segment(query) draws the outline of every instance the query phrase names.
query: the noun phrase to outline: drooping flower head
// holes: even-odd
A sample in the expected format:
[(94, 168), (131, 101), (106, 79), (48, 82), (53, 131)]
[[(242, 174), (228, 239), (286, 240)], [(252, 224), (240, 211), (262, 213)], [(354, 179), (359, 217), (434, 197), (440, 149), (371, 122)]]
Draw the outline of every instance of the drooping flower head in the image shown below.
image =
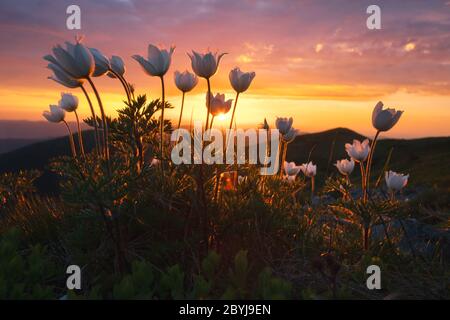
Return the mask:
[(338, 160), (335, 165), (340, 173), (347, 176), (351, 174), (353, 170), (355, 165), (355, 162), (352, 158), (350, 161), (347, 159), (341, 159), (343, 160)]
[(249, 87), (256, 74), (254, 73), (256, 72), (243, 72), (238, 68), (234, 68), (234, 69), (230, 71), (229, 78), (231, 84), (233, 88), (237, 93), (241, 93), (246, 91)]
[(386, 184), (389, 190), (394, 191), (399, 191), (404, 187), (405, 187), (408, 181), (409, 175), (400, 174), (392, 171), (388, 171), (386, 172), (385, 173), (385, 178)]
[[(110, 66), (112, 71), (113, 71), (123, 77), (126, 71), (126, 69), (123, 61), (121, 57), (114, 55), (113, 55), (109, 61)], [(113, 73), (109, 72), (107, 75), (112, 78), (116, 78), (116, 77)]]
[(380, 100), (375, 107), (372, 114), (372, 123), (375, 129), (379, 131), (387, 131), (391, 129), (398, 121), (402, 115), (403, 111), (396, 111), (395, 109), (389, 108), (383, 110), (383, 104)]
[(210, 52), (204, 53), (199, 53), (193, 50), (192, 53), (193, 54), (187, 53), (191, 60), (192, 69), (197, 76), (207, 79), (211, 77), (216, 73), (221, 59), (226, 53), (219, 54)]
[(364, 162), (367, 158), (369, 154), (370, 150), (369, 141), (368, 139), (365, 139), (362, 143), (358, 140), (354, 139), (356, 140), (353, 140), (353, 144), (346, 143), (345, 148), (347, 153), (354, 161), (359, 162)]
[(65, 116), (65, 111), (61, 108), (58, 106), (54, 105), (50, 105), (49, 107), (50, 111), (44, 111), (42, 115), (45, 116), (43, 117), (49, 121), (49, 122), (58, 123), (64, 120)]
[(95, 48), (89, 48), (90, 51), (93, 57), (94, 57), (95, 67), (94, 73), (91, 75), (94, 77), (98, 77), (103, 75), (107, 73), (110, 69), (110, 63), (107, 57), (101, 53), (101, 51)]
[(169, 50), (157, 47), (149, 43), (148, 50), (148, 60), (139, 55), (133, 55), (132, 58), (136, 60), (141, 66), (146, 73), (151, 76), (156, 76), (161, 77), (165, 75), (170, 67), (172, 55), (176, 47), (171, 46)]
[(181, 73), (179, 71), (175, 71), (174, 75), (175, 83), (178, 89), (183, 92), (188, 92), (192, 90), (197, 84), (198, 83), (198, 79), (196, 75), (192, 73), (191, 73), (186, 70), (187, 71), (185, 71)]

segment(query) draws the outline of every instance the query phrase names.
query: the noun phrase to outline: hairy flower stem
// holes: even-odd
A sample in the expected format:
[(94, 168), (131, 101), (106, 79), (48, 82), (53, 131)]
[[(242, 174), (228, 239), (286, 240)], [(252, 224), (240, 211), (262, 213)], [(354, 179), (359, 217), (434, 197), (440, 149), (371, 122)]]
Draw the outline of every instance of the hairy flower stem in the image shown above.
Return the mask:
[(211, 121), (209, 129), (212, 129), (213, 125), (213, 122), (215, 118), (214, 114), (211, 119)]
[(232, 113), (232, 115), (229, 128), (231, 131), (232, 127), (233, 121), (234, 120), (235, 112), (238, 100), (239, 94), (239, 92), (237, 92), (234, 105)]
[(164, 175), (164, 125), (164, 121), (165, 101), (165, 89), (164, 80), (163, 76), (160, 77), (161, 81), (161, 89), (162, 87), (161, 101), (162, 105), (161, 106), (161, 114), (160, 135), (160, 152), (161, 168), (162, 178)]
[(208, 87), (207, 96), (207, 115), (205, 127), (205, 130), (209, 128), (209, 117), (210, 113), (211, 97), (210, 99), (211, 93), (211, 87), (209, 78), (207, 78), (207, 89)]
[(128, 104), (131, 104), (131, 98), (128, 85), (127, 84), (123, 77), (113, 70), (111, 69), (109, 69), (109, 73), (110, 71), (121, 83), (124, 89), (127, 96)]
[(179, 129), (181, 124), (182, 117), (184, 105), (185, 97), (185, 92), (182, 93), (182, 98), (181, 107), (179, 119), (177, 129)]
[(314, 198), (315, 184), (315, 178), (313, 175), (311, 178), (311, 203), (313, 199)]
[(100, 155), (100, 147), (99, 142), (100, 138), (98, 130), (97, 118), (95, 112), (92, 102), (84, 86), (81, 86), (81, 88), (88, 102), (93, 120), (94, 130), (94, 135), (95, 147), (97, 155)]
[(381, 131), (378, 130), (374, 138), (369, 154), (366, 167), (366, 171), (365, 178), (366, 176), (365, 183), (365, 188), (364, 197), (365, 201), (367, 201), (369, 188), (370, 188), (370, 178), (373, 156), (376, 146), (379, 135)]
[(69, 138), (71, 150), (73, 158), (76, 159), (77, 155), (75, 147), (75, 145), (73, 137), (72, 132), (68, 124), (64, 119), (63, 122), (65, 125), (67, 129), (69, 134)]
[(109, 141), (108, 126), (104, 109), (100, 96), (93, 82), (89, 76), (87, 79), (91, 86), (94, 92), (98, 102), (100, 108), (102, 120), (103, 133), (104, 147), (104, 155), (107, 165), (108, 176), (109, 174), (110, 176), (110, 162), (109, 145)]
[(365, 197), (366, 193), (365, 188), (366, 185), (365, 180), (366, 179), (365, 174), (365, 170), (363, 162), (361, 160), (360, 164), (361, 174), (361, 184), (363, 197), (363, 201), (366, 202), (366, 198)]
[(80, 125), (80, 123), (77, 111), (75, 110), (74, 112), (76, 117), (78, 133), (78, 140), (79, 144), (80, 152), (83, 158), (85, 158), (85, 154), (83, 142), (82, 133)]
[(280, 167), (279, 165), (280, 170), (279, 175), (282, 176), (283, 174), (284, 163), (286, 158), (287, 150), (287, 145), (288, 145), (281, 137), (280, 142), (280, 146), (279, 151), (281, 155), (280, 160)]

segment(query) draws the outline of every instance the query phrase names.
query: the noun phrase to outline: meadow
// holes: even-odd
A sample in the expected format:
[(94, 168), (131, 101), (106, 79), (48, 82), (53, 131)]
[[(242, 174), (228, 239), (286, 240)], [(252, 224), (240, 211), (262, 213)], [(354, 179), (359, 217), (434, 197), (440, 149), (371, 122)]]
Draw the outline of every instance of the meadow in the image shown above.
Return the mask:
[[(269, 151), (278, 154), (280, 169), (275, 175), (260, 175), (260, 164), (173, 164), (170, 155), (174, 144), (170, 137), (180, 126), (184, 101), (199, 81), (207, 81), (206, 103), (197, 110), (205, 114), (204, 128), (214, 128), (214, 117), (232, 112), (229, 129), (236, 127), (234, 114), (256, 74), (235, 69), (230, 71), (230, 84), (237, 94), (231, 99), (213, 91), (209, 80), (217, 72), (223, 54), (190, 52), (192, 72), (175, 72), (174, 81), (183, 98), (182, 106), (172, 106), (164, 94), (173, 50), (149, 45), (147, 58), (138, 55), (132, 56), (147, 74), (161, 79), (161, 98), (150, 100), (126, 80), (123, 60), (117, 56), (108, 57), (78, 40), (74, 43), (53, 47), (52, 54), (45, 57), (54, 80), (74, 93), (62, 93), (60, 101), (42, 114), (53, 125), (67, 126), (67, 137), (30, 145), (0, 156), (0, 298), (7, 299), (448, 299), (450, 292), (450, 215), (448, 158), (450, 150), (450, 137), (408, 140), (382, 139), (401, 119), (402, 111), (386, 108), (381, 101), (373, 108), (374, 136), (367, 138), (349, 129), (339, 128), (320, 133), (299, 135), (294, 118), (261, 119), (260, 129), (277, 129), (280, 135), (277, 146)], [(105, 114), (100, 92), (95, 85), (95, 77), (108, 76), (120, 82), (124, 91), (124, 104), (116, 108), (117, 116)], [(82, 273), (81, 290), (68, 290), (66, 268), (70, 265), (80, 266)], [(378, 265), (381, 271), (381, 290), (369, 290), (366, 285), (367, 267)], [(86, 119), (78, 119), (77, 110), (81, 97), (87, 100), (92, 116)], [(92, 130), (73, 129), (67, 122), (69, 117), (87, 123)], [(163, 112), (169, 108), (180, 108), (180, 119), (166, 119)]]

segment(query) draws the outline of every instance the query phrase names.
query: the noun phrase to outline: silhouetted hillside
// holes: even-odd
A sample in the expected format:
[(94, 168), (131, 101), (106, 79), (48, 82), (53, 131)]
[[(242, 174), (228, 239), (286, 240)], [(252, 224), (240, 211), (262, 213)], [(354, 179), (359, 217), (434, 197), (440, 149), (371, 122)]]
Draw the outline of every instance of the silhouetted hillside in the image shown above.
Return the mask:
[(9, 152), (37, 142), (41, 140), (39, 139), (14, 139), (16, 138), (2, 139), (0, 137), (0, 154)]
[[(385, 163), (389, 153), (392, 147), (392, 154), (389, 167), (392, 170), (410, 174), (412, 179), (410, 180), (411, 184), (419, 183), (432, 184), (436, 184), (447, 187), (450, 185), (450, 170), (448, 166), (448, 160), (450, 156), (450, 137), (437, 137), (435, 138), (426, 138), (406, 140), (404, 139), (382, 139), (378, 141), (373, 162), (373, 176), (378, 176)], [(318, 133), (308, 134), (299, 136), (290, 144), (287, 155), (287, 160), (302, 163), (306, 162), (311, 151), (310, 159), (318, 166), (318, 173), (322, 176), (337, 172), (334, 164), (338, 159), (348, 158), (345, 148), (345, 143), (352, 143), (353, 139), (363, 140), (365, 137), (351, 130), (344, 128), (337, 128)], [(355, 175), (358, 175), (358, 168), (355, 168)]]
[[(378, 142), (374, 160), (373, 176), (379, 176), (391, 148), (393, 150), (389, 168), (404, 173), (409, 173), (411, 177), (410, 184), (436, 184), (447, 187), (449, 186), (449, 177), (448, 160), (450, 156), (450, 137), (428, 138), (407, 140), (399, 139), (383, 139)], [(354, 139), (363, 140), (365, 137), (351, 130), (344, 128), (337, 128), (318, 133), (300, 135), (288, 146), (287, 161), (294, 161), (298, 164), (306, 162), (308, 158), (318, 165), (318, 174), (320, 179), (337, 172), (333, 164), (339, 159), (348, 158), (344, 147), (345, 143), (351, 143)], [(38, 189), (43, 192), (55, 192), (57, 188), (57, 181), (55, 176), (46, 170), (50, 159), (63, 155), (70, 155), (68, 136), (64, 137), (36, 143), (5, 154), (0, 155), (0, 172), (36, 169), (45, 171), (43, 175), (37, 182)], [(92, 131), (84, 131), (83, 136), (88, 151), (93, 147), (93, 136)], [(355, 177), (359, 175), (359, 169), (355, 168)]]

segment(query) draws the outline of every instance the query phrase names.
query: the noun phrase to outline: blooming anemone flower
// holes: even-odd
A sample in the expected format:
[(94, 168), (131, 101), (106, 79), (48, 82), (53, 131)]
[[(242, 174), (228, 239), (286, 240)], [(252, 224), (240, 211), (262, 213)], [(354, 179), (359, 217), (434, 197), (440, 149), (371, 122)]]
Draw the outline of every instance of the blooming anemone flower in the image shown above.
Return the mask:
[(44, 111), (42, 115), (50, 122), (57, 123), (64, 121), (65, 116), (65, 112), (61, 107), (54, 105), (49, 105), (50, 111)]
[(365, 139), (362, 143), (359, 141), (355, 139), (354, 141), (353, 139), (353, 144), (346, 143), (345, 146), (346, 151), (348, 154), (354, 161), (359, 162), (364, 162), (367, 158), (369, 154), (370, 148), (368, 139)]
[(315, 176), (316, 174), (316, 172), (317, 166), (312, 163), (313, 162), (309, 162), (304, 164), (303, 163), (300, 167), (300, 169), (304, 174), (304, 175), (311, 178)]
[(252, 81), (255, 76), (255, 72), (243, 72), (238, 68), (233, 68), (235, 69), (231, 70), (229, 76), (230, 82), (233, 88), (237, 93), (241, 93), (246, 91), (249, 87)]
[(298, 134), (298, 130), (292, 127), (291, 128), (283, 137), (284, 141), (288, 143), (292, 142)]
[(226, 53), (222, 53), (220, 54), (208, 52), (203, 54), (192, 50), (192, 54), (187, 53), (191, 60), (192, 69), (197, 76), (207, 79), (211, 77), (216, 73), (221, 59)]
[(174, 75), (175, 83), (178, 89), (183, 92), (188, 92), (192, 90), (197, 84), (198, 83), (198, 79), (196, 75), (192, 73), (191, 73), (186, 70), (187, 71), (185, 71), (181, 73), (179, 71), (175, 71)]
[(52, 70), (54, 75), (49, 77), (48, 78), (68, 88), (76, 88), (80, 87), (84, 83), (83, 79), (76, 79), (68, 75), (65, 71), (55, 64), (51, 63), (46, 66), (51, 70)]
[(79, 101), (78, 98), (70, 93), (61, 93), (61, 99), (59, 102), (59, 107), (68, 112), (72, 112), (76, 110), (78, 106)]
[(139, 55), (133, 55), (132, 58), (136, 60), (141, 66), (148, 75), (161, 77), (165, 75), (170, 67), (172, 55), (176, 47), (171, 46), (169, 50), (165, 49), (159, 48), (149, 43), (148, 50), (148, 60)]
[(391, 129), (398, 121), (402, 115), (403, 111), (397, 111), (394, 109), (390, 108), (383, 110), (383, 104), (380, 100), (375, 107), (372, 114), (372, 123), (375, 129), (379, 131), (387, 131)]
[(389, 172), (385, 172), (385, 178), (386, 184), (389, 190), (394, 191), (399, 191), (404, 187), (405, 187), (408, 181), (409, 175), (400, 174), (392, 171), (387, 171)]
[(67, 73), (71, 77), (77, 79), (82, 79), (90, 77), (93, 73), (95, 69), (95, 64), (94, 59), (91, 53), (88, 48), (84, 46), (81, 42), (81, 38), (78, 38), (76, 44), (66, 42), (66, 49), (59, 45), (55, 46), (52, 50), (54, 55), (55, 56), (49, 55), (44, 56), (44, 59), (57, 66)]
[(288, 177), (292, 176), (295, 177), (300, 171), (300, 167), (295, 164), (295, 162), (289, 162), (285, 161), (284, 164), (284, 169), (285, 173)]
[(107, 57), (101, 53), (98, 49), (94, 48), (89, 48), (89, 49), (91, 53), (94, 58), (95, 65), (95, 69), (93, 75), (91, 76), (96, 77), (98, 77), (103, 75), (107, 73), (110, 69), (110, 63)]
[[(231, 108), (233, 99), (230, 99), (225, 101), (225, 95), (223, 94), (217, 93), (215, 97), (212, 93), (209, 97), (210, 99), (210, 113), (214, 116), (216, 116), (220, 114), (224, 114), (228, 113)], [(208, 93), (207, 96), (208, 98)]]
[(343, 160), (338, 160), (336, 164), (335, 165), (340, 173), (347, 176), (351, 174), (354, 168), (355, 164), (354, 160), (352, 158), (350, 161), (347, 159), (341, 159)]
[[(113, 55), (109, 61), (110, 67), (112, 71), (123, 77), (126, 71), (124, 63), (121, 57)], [(106, 74), (112, 78), (116, 78), (116, 77), (113, 73), (109, 72)]]
[(288, 118), (280, 118), (278, 116), (275, 123), (276, 127), (282, 135), (286, 135), (291, 129), (293, 123), (293, 119), (291, 116), (288, 120)]

